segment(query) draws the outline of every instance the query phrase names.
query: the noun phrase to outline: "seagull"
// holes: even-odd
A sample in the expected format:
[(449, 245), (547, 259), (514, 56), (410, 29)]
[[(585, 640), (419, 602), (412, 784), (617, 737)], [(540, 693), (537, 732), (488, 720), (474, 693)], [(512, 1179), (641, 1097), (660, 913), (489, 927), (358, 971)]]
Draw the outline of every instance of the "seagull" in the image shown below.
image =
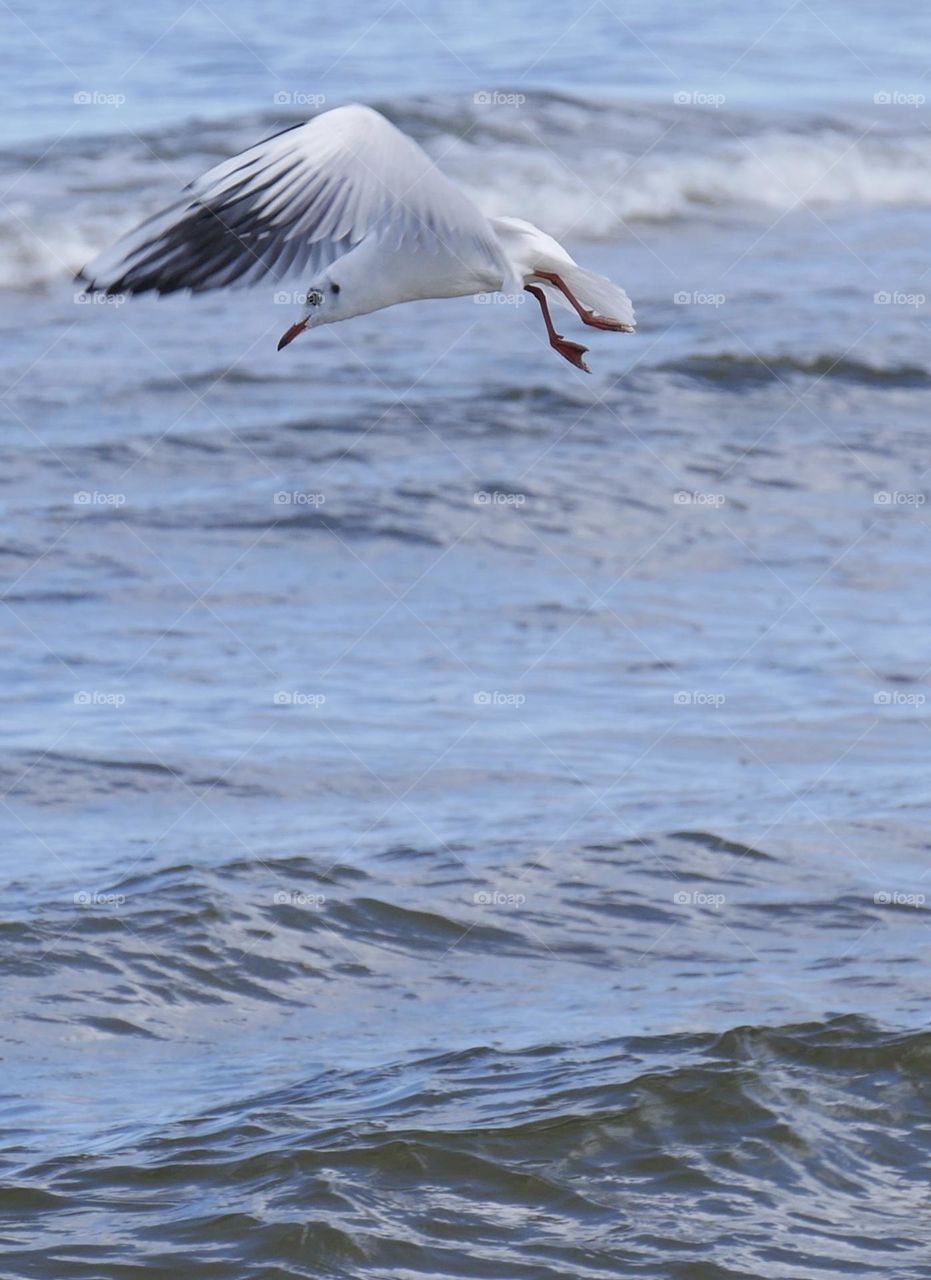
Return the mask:
[(304, 313), (280, 338), (279, 351), (306, 331), (408, 301), (513, 291), (515, 298), (527, 291), (540, 305), (549, 345), (574, 366), (590, 373), (583, 357), (589, 349), (560, 335), (551, 319), (550, 301), (572, 309), (586, 326), (629, 334), (636, 327), (631, 303), (623, 288), (577, 264), (559, 243), (531, 223), (515, 217), (486, 217), (466, 194), (442, 173), (420, 146), (371, 107), (353, 104), (331, 109), (271, 137), (222, 162), (191, 183), (172, 205), (150, 218), (88, 264), (76, 277), (87, 290), (111, 295), (200, 291), (299, 277), (307, 289), (297, 296)]

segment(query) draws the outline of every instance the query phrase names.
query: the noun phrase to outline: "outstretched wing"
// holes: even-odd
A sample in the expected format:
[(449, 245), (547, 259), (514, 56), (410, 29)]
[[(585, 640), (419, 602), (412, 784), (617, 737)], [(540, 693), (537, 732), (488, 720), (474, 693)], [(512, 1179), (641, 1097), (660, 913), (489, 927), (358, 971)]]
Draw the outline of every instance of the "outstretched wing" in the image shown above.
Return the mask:
[(305, 279), (344, 255), (366, 236), (376, 231), (388, 249), (410, 248), (433, 252), (441, 245), (479, 250), (506, 275), (507, 265), (494, 230), (470, 199), (440, 172), (422, 149), (373, 109), (358, 104), (334, 109), (266, 140), (217, 165), (189, 186), (177, 202), (148, 220), (86, 266), (77, 276), (91, 289), (112, 294), (246, 286), (268, 277), (276, 281), (299, 272)]

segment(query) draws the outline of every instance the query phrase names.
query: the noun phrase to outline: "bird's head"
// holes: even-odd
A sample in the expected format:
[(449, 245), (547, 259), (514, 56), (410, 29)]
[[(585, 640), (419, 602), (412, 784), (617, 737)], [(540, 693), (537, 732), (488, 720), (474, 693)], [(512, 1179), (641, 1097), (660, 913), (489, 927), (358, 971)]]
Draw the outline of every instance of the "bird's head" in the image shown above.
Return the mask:
[(304, 315), (283, 334), (278, 344), (278, 351), (291, 342), (303, 331), (344, 318), (340, 310), (340, 285), (329, 279), (320, 284), (309, 287), (304, 295), (305, 307)]

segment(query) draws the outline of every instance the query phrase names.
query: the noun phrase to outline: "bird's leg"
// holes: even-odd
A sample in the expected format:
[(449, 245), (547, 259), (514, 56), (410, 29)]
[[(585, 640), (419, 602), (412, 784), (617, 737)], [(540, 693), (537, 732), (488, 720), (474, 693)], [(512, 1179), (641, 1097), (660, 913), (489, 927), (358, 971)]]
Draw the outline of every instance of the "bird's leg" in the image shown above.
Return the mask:
[(535, 270), (534, 274), (539, 278), (547, 281), (560, 290), (585, 324), (599, 329), (612, 331), (633, 332), (631, 326), (625, 323), (600, 316), (582, 305), (562, 278), (557, 273), (541, 270)]
[(590, 371), (583, 358), (588, 349), (581, 345), (566, 339), (556, 331), (551, 318), (546, 298), (541, 288), (533, 285), (527, 285), (525, 290), (536, 298), (541, 308), (549, 340), (551, 347), (576, 367), (590, 373)]

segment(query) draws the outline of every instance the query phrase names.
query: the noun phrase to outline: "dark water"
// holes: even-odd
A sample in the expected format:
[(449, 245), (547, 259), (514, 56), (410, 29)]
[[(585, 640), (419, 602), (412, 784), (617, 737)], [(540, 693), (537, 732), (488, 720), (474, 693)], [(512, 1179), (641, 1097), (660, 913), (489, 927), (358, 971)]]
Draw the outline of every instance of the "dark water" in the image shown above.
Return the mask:
[[(2, 818), (0, 929), (0, 1273), (5, 1278), (576, 1278), (928, 1278), (927, 1184), (931, 1123), (928, 1020), (929, 478), (931, 135), (924, 97), (931, 42), (918, 10), (831, 4), (625, 8), (511, 4), (491, 17), (437, 4), (332, 10), (160, 3), (139, 10), (48, 6), (4, 13), (0, 235)], [(589, 332), (591, 379), (556, 360), (530, 307), (466, 300), (410, 305), (321, 331), (277, 355), (274, 342), (296, 312), (272, 293), (102, 305), (76, 295), (68, 273), (208, 164), (309, 111), (294, 95), (373, 102), (423, 142), (491, 213), (532, 217), (629, 289), (641, 323), (635, 338)]]

